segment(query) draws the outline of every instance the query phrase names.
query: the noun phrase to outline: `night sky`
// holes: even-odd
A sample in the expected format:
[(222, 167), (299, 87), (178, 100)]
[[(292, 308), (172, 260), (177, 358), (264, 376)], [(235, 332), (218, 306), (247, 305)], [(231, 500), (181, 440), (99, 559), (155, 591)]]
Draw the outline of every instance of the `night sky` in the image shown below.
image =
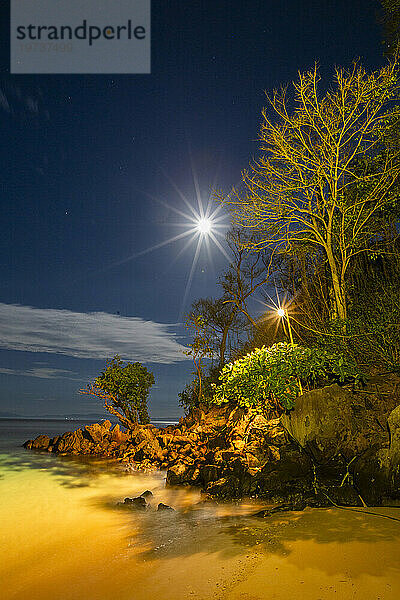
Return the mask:
[(100, 412), (100, 402), (78, 395), (77, 390), (99, 373), (108, 357), (118, 352), (126, 359), (142, 361), (155, 374), (156, 382), (151, 395), (150, 408), (152, 418), (173, 418), (181, 413), (176, 395), (191, 378), (192, 364), (182, 352), (188, 338), (181, 321), (195, 298), (218, 295), (217, 278), (228, 262), (213, 243), (209, 255), (203, 246), (183, 307), (182, 304), (196, 246), (185, 247), (186, 237), (147, 253), (137, 254), (185, 231), (187, 220), (175, 210), (190, 213), (181, 195), (196, 208), (196, 178), (204, 206), (213, 189), (228, 191), (257, 152), (257, 137), (266, 91), (294, 79), (298, 72), (319, 62), (324, 80), (329, 83), (335, 65), (349, 65), (359, 55), (367, 68), (375, 68), (384, 63), (376, 3), (365, 1), (221, 1), (153, 0), (152, 5), (152, 75), (9, 75), (8, 2), (1, 2), (1, 79), (0, 84), (1, 164), (0, 381), (0, 414), (38, 415), (73, 415)]

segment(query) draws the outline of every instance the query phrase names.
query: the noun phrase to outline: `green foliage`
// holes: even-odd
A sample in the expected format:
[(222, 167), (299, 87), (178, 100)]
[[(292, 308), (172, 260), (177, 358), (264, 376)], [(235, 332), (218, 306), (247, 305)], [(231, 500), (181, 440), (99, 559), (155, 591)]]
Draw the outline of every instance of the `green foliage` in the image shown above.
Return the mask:
[(178, 393), (179, 403), (184, 409), (187, 415), (191, 409), (199, 407), (200, 404), (208, 404), (210, 396), (212, 396), (212, 391), (210, 385), (207, 381), (207, 378), (203, 378), (202, 383), (202, 387), (201, 396), (199, 396), (199, 382), (198, 377), (186, 385), (182, 391)]
[[(219, 366), (222, 367), (225, 362), (225, 354), (231, 349), (232, 343), (235, 338), (243, 328), (243, 317), (239, 312), (237, 306), (230, 301), (228, 296), (225, 294), (219, 298), (201, 298), (193, 303), (187, 321), (190, 329), (195, 331), (195, 336), (194, 343), (198, 343), (200, 331), (201, 333), (201, 338), (208, 348), (208, 358), (215, 359), (219, 359)], [(194, 323), (200, 319), (196, 325)]]
[(198, 379), (194, 379), (193, 381), (185, 385), (184, 389), (178, 393), (179, 403), (184, 409), (186, 414), (193, 408), (197, 406), (198, 402), (198, 386), (199, 384)]
[(292, 319), (296, 328), (301, 334), (303, 344), (309, 346), (317, 346), (327, 351), (344, 353), (365, 372), (373, 374), (386, 371), (400, 371), (400, 240), (396, 239), (397, 233), (395, 229), (388, 232), (386, 239), (377, 242), (369, 254), (360, 254), (352, 268), (346, 290), (349, 301), (345, 335), (343, 335), (343, 327), (340, 322), (329, 319), (329, 314), (323, 310), (323, 300), (320, 295), (325, 289), (314, 285), (315, 275), (307, 276), (307, 289), (303, 286), (293, 287), (292, 295), (297, 297)]
[(213, 332), (209, 331), (207, 320), (204, 315), (192, 312), (186, 317), (185, 324), (186, 329), (193, 331), (194, 335), (192, 343), (188, 345), (190, 349), (186, 354), (196, 358), (199, 357), (207, 357), (211, 356), (213, 352), (214, 340)]
[(380, 286), (366, 292), (361, 302), (356, 302), (352, 307), (349, 319), (348, 330), (351, 337), (349, 341), (349, 351), (358, 363), (370, 366), (371, 370), (379, 369), (400, 372), (400, 311), (399, 282), (395, 283), (383, 280)]
[(95, 386), (109, 395), (113, 406), (122, 410), (128, 420), (134, 423), (138, 421), (143, 424), (148, 423), (149, 419), (147, 407), (147, 400), (150, 388), (154, 383), (154, 376), (139, 362), (124, 364), (120, 356), (117, 355), (106, 364), (105, 370), (95, 380)]
[(217, 404), (231, 402), (245, 408), (273, 409), (279, 411), (292, 409), (301, 389), (299, 381), (308, 389), (334, 382), (343, 382), (348, 380), (357, 381), (361, 378), (356, 366), (339, 354), (334, 354), (318, 348), (309, 348), (281, 342), (268, 348), (264, 346), (256, 349), (252, 352), (234, 362), (228, 364), (222, 369), (219, 379), (219, 385), (213, 385), (214, 393), (213, 402)]

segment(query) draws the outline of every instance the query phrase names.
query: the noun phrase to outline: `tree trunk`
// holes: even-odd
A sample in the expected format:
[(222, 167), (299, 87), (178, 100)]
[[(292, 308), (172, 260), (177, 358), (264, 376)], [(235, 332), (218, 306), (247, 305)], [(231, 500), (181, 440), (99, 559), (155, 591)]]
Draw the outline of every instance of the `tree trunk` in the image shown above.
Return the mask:
[(137, 427), (137, 421), (132, 421), (125, 416), (123, 415), (116, 409), (106, 401), (105, 400), (104, 406), (109, 413), (117, 417), (123, 426), (127, 428), (127, 429), (131, 431), (136, 429)]
[(226, 347), (228, 332), (228, 327), (225, 327), (223, 331), (223, 335), (222, 336), (220, 345), (219, 366), (220, 370), (224, 366), (225, 360), (225, 355)]
[(198, 363), (197, 363), (195, 359), (193, 359), (198, 376), (199, 382), (199, 388), (198, 399), (199, 403), (201, 402), (202, 390), (202, 385), (201, 366), (201, 357)]
[(232, 311), (231, 316), (229, 322), (225, 325), (222, 336), (220, 345), (219, 360), (219, 367), (221, 370), (225, 363), (225, 356), (227, 340), (229, 332), (229, 330), (235, 317), (237, 312), (237, 307), (236, 309)]
[(326, 250), (332, 281), (333, 290), (334, 310), (334, 316), (342, 321), (346, 321), (347, 316), (347, 312), (345, 292), (344, 282), (340, 280), (336, 263), (335, 259), (333, 255), (332, 249), (329, 245)]

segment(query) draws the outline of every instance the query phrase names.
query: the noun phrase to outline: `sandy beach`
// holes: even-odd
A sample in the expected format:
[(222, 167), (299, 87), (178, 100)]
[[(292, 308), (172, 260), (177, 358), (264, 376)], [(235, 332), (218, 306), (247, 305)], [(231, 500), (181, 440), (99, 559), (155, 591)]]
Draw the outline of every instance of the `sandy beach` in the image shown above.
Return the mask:
[[(166, 489), (162, 472), (125, 474), (114, 462), (90, 461), (86, 464), (66, 459), (33, 455), (27, 463), (3, 462), (0, 481), (1, 563), (2, 599), (7, 600), (38, 600), (44, 597), (72, 600), (144, 600), (148, 598), (171, 600), (191, 598), (195, 600), (285, 600), (289, 598), (328, 599), (393, 600), (400, 596), (400, 521), (343, 509), (307, 509), (303, 512), (280, 514), (264, 519), (250, 517), (261, 505), (254, 501), (216, 505), (202, 503), (199, 491), (186, 488)], [(143, 514), (120, 511), (114, 507), (125, 496), (138, 495), (146, 489), (153, 490), (153, 509)], [(400, 509), (378, 508), (364, 510), (400, 519)], [(164, 502), (176, 508), (175, 513), (161, 514), (155, 510), (158, 502)]]

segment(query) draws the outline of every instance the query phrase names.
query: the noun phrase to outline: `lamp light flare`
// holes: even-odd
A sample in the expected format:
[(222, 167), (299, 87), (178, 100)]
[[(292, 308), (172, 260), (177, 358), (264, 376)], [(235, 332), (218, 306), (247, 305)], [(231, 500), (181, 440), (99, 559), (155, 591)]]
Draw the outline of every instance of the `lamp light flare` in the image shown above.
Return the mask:
[(285, 315), (285, 310), (281, 308), (280, 307), (277, 311), (278, 316), (280, 317), (284, 317)]
[(211, 220), (207, 218), (202, 218), (198, 220), (197, 224), (197, 228), (200, 233), (204, 235), (208, 234), (211, 232), (212, 224)]

